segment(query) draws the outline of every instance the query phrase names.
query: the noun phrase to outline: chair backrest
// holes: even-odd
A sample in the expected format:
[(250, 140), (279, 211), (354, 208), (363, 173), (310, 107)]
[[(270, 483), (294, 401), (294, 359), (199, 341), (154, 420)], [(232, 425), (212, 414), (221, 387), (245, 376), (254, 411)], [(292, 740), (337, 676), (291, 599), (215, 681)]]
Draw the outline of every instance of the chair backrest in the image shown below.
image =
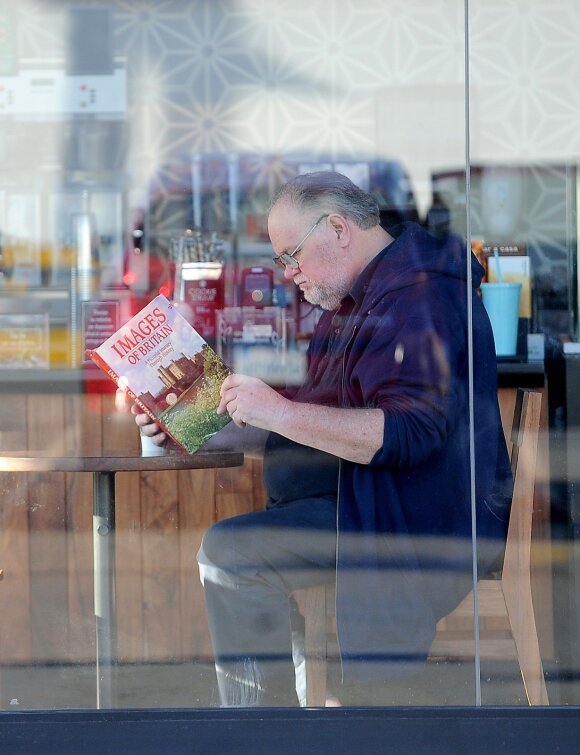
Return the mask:
[[(524, 389), (518, 389), (514, 412), (514, 419), (511, 432), (512, 445), (511, 462), (514, 484), (511, 511), (504, 559), (503, 580), (514, 570), (520, 571), (523, 566), (529, 573), (531, 564), (531, 538), (537, 455), (542, 397), (541, 393)], [(523, 562), (521, 557), (523, 546), (528, 551)]]
[(534, 613), (531, 580), (532, 530), (538, 443), (542, 397), (541, 393), (519, 388), (517, 395), (512, 430), (512, 469), (514, 476), (514, 485), (511, 510), (502, 573), (502, 586), (513, 637), (515, 641), (526, 691), (531, 704), (547, 704), (548, 700), (539, 648), (537, 630)]

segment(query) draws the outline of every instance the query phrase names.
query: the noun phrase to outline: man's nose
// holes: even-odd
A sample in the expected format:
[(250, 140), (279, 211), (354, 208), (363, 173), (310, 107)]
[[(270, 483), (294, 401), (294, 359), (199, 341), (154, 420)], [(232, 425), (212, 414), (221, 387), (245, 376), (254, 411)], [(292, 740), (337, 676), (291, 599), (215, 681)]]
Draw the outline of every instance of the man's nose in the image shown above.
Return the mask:
[(284, 268), (284, 278), (287, 280), (292, 280), (294, 277), (299, 271), (299, 267), (293, 267), (287, 264)]

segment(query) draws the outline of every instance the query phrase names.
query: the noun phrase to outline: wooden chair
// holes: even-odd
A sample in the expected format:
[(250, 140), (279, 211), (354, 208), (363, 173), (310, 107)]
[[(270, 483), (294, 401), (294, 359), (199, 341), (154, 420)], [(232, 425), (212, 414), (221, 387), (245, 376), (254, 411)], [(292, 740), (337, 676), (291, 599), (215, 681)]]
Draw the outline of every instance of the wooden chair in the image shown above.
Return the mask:
[[(529, 705), (545, 705), (549, 703), (541, 659), (532, 597), (531, 580), (532, 521), (537, 451), (542, 397), (538, 392), (518, 389), (511, 435), (512, 445), (511, 460), (514, 477), (514, 490), (501, 578), (480, 580), (478, 584), (478, 614), (481, 625), (486, 623), (490, 626), (480, 637), (481, 657), (493, 659), (517, 659)], [(334, 608), (334, 588), (322, 585), (295, 591), (294, 595), (305, 618), (306, 700), (307, 706), (325, 706), (326, 696), (327, 625)], [(473, 590), (459, 606), (437, 624), (437, 634), (429, 654), (430, 658), (467, 658), (474, 656), (473, 622), (474, 598)]]

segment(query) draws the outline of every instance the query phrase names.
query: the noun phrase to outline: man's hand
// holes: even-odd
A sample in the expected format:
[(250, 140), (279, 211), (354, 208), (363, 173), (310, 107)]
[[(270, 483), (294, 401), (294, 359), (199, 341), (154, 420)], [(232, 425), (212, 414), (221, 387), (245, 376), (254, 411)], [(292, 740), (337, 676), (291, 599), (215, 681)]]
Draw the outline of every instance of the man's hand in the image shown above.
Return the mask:
[(134, 416), (135, 422), (139, 428), (142, 434), (150, 438), (155, 445), (159, 446), (163, 446), (167, 440), (167, 436), (151, 418), (145, 413), (143, 413), (139, 406), (134, 403), (131, 407), (131, 412)]
[(384, 428), (384, 415), (382, 410), (377, 408), (339, 408), (291, 401), (278, 393), (261, 380), (233, 373), (224, 380), (220, 390), (221, 399), (217, 410), (219, 414), (227, 412), (238, 427), (245, 427), (246, 423), (262, 430), (273, 431), (301, 444), (315, 448), (356, 463), (368, 464), (382, 445)]
[(115, 399), (115, 404), (118, 411), (123, 412), (130, 411), (134, 416), (135, 422), (144, 436), (150, 437), (155, 445), (160, 446), (165, 445), (167, 439), (166, 435), (152, 419), (145, 413), (143, 413), (139, 406), (131, 400), (127, 392), (122, 388), (117, 388)]
[(222, 384), (220, 391), (221, 400), (217, 409), (218, 415), (227, 412), (238, 427), (243, 427), (247, 424), (266, 430), (272, 430), (275, 422), (279, 424), (290, 403), (288, 399), (283, 397), (260, 379), (236, 374), (227, 377)]

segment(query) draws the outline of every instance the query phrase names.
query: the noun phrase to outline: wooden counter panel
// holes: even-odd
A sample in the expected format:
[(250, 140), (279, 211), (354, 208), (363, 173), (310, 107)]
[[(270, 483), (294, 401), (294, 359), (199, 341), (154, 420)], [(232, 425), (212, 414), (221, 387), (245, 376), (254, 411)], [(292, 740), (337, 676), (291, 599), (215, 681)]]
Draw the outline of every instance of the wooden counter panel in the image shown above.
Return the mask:
[(181, 607), (179, 577), (179, 529), (177, 472), (161, 473), (142, 473), (141, 478), (141, 541), (142, 565), (144, 641), (144, 652), (148, 659), (171, 659), (179, 655), (181, 648), (181, 627), (179, 619)]
[[(67, 554), (66, 577), (67, 581), (69, 653), (74, 660), (94, 658), (96, 645), (93, 592), (93, 563), (92, 508), (91, 504), (93, 482), (92, 473), (66, 473), (66, 525), (65, 530)], [(102, 430), (100, 421), (94, 421), (96, 402), (77, 394), (64, 396), (64, 413), (68, 434), (74, 447), (86, 453), (100, 453), (102, 446)]]
[[(120, 662), (138, 662), (144, 658), (143, 560), (142, 542), (141, 474), (137, 472), (116, 473), (116, 600), (118, 623), (117, 649)], [(105, 453), (113, 449), (125, 448), (132, 453), (139, 448), (139, 435), (128, 407), (116, 404), (115, 393), (101, 396), (87, 395), (87, 411), (92, 417), (96, 417), (102, 431), (102, 449)]]
[[(7, 660), (15, 663), (26, 662), (31, 656), (30, 576), (29, 557), (30, 532), (29, 527), (28, 496), (29, 479), (21, 474), (6, 473), (0, 476), (0, 567), (3, 571), (3, 578), (0, 582), (0, 614), (1, 620), (0, 643), (0, 662)], [(0, 408), (3, 418), (0, 428), (0, 443), (3, 448), (26, 447), (27, 402), (25, 396), (9, 394), (3, 397)]]
[(28, 512), (28, 480), (22, 475), (7, 473), (3, 476), (0, 485), (0, 567), (3, 571), (3, 578), (0, 583), (0, 662), (20, 663), (27, 661), (31, 656), (31, 618), (30, 613), (31, 595), (29, 553), (30, 536)]
[(212, 469), (198, 472), (179, 472), (179, 516), (180, 524), (179, 535), (181, 611), (180, 618), (183, 656), (210, 659), (213, 655), (207, 621), (204, 592), (200, 581), (196, 558), (204, 532), (216, 521), (216, 471)]
[(121, 662), (141, 661), (144, 657), (143, 592), (142, 566), (143, 562), (142, 543), (140, 485), (140, 474), (136, 472), (116, 474), (116, 597), (118, 628), (118, 657)]
[[(29, 522), (30, 616), (33, 658), (43, 662), (49, 662), (68, 657), (70, 648), (69, 637), (69, 602), (67, 578), (68, 571), (67, 526), (67, 507), (65, 477), (64, 473), (42, 473), (30, 475), (28, 496)], [(27, 401), (27, 448), (34, 450), (49, 448), (57, 455), (64, 447), (64, 435), (72, 430), (72, 423), (65, 423), (65, 397), (56, 395), (46, 397), (42, 395), (29, 395)]]
[[(118, 473), (116, 479), (116, 588), (118, 623), (118, 652), (120, 661), (177, 660), (195, 657), (212, 658), (203, 595), (195, 557), (204, 531), (220, 516), (245, 512), (254, 508), (255, 469), (251, 461), (237, 469)], [(0, 663), (95, 662), (92, 541), (92, 474), (47, 472), (1, 474), (0, 543), (0, 565), (6, 576), (0, 583), (0, 613), (2, 620)], [(85, 452), (125, 448), (133, 452), (139, 449), (139, 436), (130, 412), (115, 405), (115, 395), (52, 394), (4, 395), (0, 408), (0, 449), (13, 451), (45, 448), (62, 449), (69, 445)]]

